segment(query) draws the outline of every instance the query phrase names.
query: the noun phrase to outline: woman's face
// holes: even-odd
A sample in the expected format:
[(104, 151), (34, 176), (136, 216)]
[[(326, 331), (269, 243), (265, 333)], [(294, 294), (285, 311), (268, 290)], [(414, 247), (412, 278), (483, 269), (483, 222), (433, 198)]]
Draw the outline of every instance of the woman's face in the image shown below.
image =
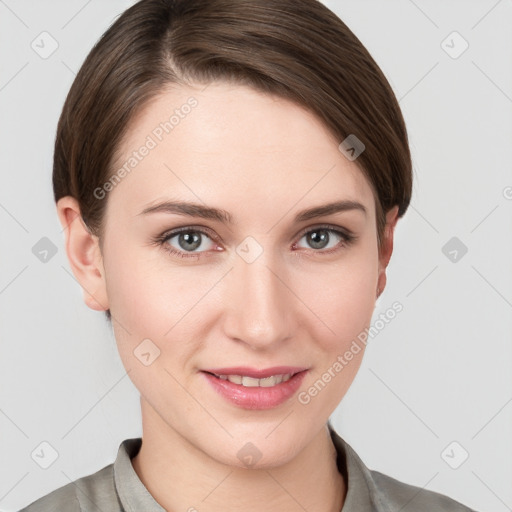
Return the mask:
[[(316, 436), (347, 391), (362, 361), (362, 348), (349, 360), (343, 357), (357, 337), (369, 325), (375, 304), (379, 267), (374, 199), (371, 189), (358, 167), (341, 153), (335, 140), (316, 117), (290, 102), (243, 87), (217, 83), (206, 87), (176, 88), (162, 94), (136, 118), (120, 147), (115, 169), (120, 179), (105, 186), (107, 203), (102, 276), (121, 360), (142, 397), (146, 425), (163, 437), (169, 428), (212, 458), (231, 465), (244, 466), (247, 451), (260, 467), (270, 467), (291, 460)], [(302, 212), (345, 201), (345, 207), (313, 217)], [(167, 202), (189, 204), (185, 207), (152, 208)]]

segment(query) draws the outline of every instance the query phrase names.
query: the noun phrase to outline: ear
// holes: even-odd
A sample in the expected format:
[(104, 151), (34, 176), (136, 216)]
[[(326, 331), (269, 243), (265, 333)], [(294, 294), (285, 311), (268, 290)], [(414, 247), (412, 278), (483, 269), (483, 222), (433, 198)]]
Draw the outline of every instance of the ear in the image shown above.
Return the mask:
[(393, 248), (394, 231), (398, 218), (398, 204), (386, 213), (386, 224), (384, 230), (381, 248), (379, 252), (379, 264), (377, 290), (377, 297), (382, 293), (386, 285), (386, 270), (392, 254)]
[(84, 223), (80, 213), (80, 208), (76, 199), (69, 195), (60, 199), (57, 203), (57, 212), (65, 233), (66, 240), (65, 244), (67, 256), (73, 273), (83, 289), (84, 301), (89, 308), (98, 311), (103, 311), (109, 309), (106, 287), (105, 274), (103, 266), (103, 260), (100, 250), (98, 237), (91, 234)]

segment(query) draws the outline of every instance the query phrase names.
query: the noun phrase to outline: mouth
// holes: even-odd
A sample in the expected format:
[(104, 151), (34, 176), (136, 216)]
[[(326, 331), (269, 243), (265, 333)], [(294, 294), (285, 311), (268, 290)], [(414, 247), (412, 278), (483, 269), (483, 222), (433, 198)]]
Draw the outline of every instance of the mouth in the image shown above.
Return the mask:
[(299, 388), (308, 369), (301, 367), (286, 367), (277, 367), (260, 370), (244, 367), (202, 370), (201, 372), (212, 386), (214, 390), (231, 403), (245, 409), (268, 409), (276, 407), (291, 398)]

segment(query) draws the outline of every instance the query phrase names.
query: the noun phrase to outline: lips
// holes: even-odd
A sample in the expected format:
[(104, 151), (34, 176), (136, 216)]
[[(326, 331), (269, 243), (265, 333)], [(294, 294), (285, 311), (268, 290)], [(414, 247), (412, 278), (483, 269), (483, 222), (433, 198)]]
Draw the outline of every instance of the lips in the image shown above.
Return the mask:
[(288, 400), (298, 390), (307, 371), (305, 367), (278, 366), (261, 370), (245, 367), (217, 368), (205, 370), (201, 372), (212, 386), (214, 390), (230, 402), (242, 408), (249, 409), (267, 409), (275, 407)]

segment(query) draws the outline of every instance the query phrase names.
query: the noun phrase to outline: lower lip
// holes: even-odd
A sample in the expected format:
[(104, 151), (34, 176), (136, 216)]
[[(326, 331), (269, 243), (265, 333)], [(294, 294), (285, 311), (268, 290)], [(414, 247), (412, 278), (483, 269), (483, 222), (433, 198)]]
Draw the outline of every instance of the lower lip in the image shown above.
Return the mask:
[(308, 370), (305, 370), (294, 375), (288, 381), (269, 387), (247, 387), (224, 380), (205, 372), (201, 372), (216, 391), (226, 399), (232, 403), (244, 409), (259, 410), (270, 409), (278, 406), (286, 401), (296, 393), (300, 386)]

